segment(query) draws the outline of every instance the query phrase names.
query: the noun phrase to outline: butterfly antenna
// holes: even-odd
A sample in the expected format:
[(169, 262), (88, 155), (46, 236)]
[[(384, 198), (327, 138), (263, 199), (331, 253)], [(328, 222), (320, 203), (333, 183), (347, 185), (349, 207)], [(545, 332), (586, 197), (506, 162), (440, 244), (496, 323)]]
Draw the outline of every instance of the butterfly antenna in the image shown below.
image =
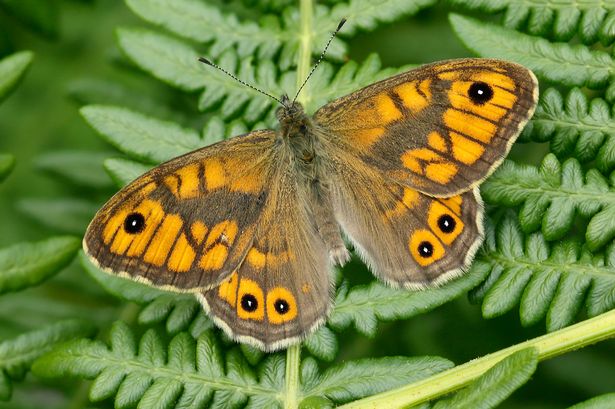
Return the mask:
[(293, 100), (293, 104), (294, 103), (302, 90), (312, 75), (323, 59), (332, 41), (343, 26), (347, 20), (343, 17), (336, 29), (332, 34), (329, 39), (323, 51), (317, 61), (313, 67), (305, 80), (297, 92)]
[(211, 66), (219, 70), (243, 85), (248, 87), (256, 91), (273, 99), (279, 103), (284, 106), (284, 103), (278, 98), (252, 85), (247, 83), (221, 67), (205, 58), (201, 57), (197, 60), (207, 65)]

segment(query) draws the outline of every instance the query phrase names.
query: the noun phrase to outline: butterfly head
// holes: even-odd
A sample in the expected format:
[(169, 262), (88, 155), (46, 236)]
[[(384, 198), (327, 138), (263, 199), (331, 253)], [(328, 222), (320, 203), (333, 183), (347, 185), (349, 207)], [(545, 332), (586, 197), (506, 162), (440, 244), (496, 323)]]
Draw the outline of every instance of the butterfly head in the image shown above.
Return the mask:
[(291, 136), (305, 133), (306, 128), (309, 124), (309, 120), (305, 112), (303, 107), (299, 102), (290, 100), (290, 98), (286, 95), (281, 96), (281, 106), (276, 110), (276, 115), (282, 129), (282, 133)]

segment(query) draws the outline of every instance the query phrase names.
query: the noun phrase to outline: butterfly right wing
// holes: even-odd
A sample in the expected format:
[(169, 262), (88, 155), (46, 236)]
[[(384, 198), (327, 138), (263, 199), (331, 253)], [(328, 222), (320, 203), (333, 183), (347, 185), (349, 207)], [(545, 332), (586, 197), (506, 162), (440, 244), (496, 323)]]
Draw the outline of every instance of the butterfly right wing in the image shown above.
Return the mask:
[(272, 131), (257, 131), (244, 136), (234, 138), (198, 150), (164, 163), (141, 176), (120, 191), (101, 208), (89, 226), (84, 239), (84, 250), (93, 262), (106, 272), (170, 290), (181, 291), (196, 291), (216, 286), (232, 272), (245, 256), (252, 243), (257, 222), (260, 217), (268, 192), (269, 177), (273, 166), (271, 156), (276, 134)]

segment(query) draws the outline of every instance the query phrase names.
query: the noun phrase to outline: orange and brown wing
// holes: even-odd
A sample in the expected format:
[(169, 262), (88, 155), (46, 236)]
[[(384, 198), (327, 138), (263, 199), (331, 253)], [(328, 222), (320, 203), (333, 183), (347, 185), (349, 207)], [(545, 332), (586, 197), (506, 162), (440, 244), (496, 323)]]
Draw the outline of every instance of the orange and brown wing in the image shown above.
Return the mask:
[(306, 192), (299, 188), (296, 175), (292, 171), (292, 159), (288, 156), (276, 159), (278, 174), (274, 176), (264, 208), (252, 243), (245, 259), (231, 276), (218, 287), (201, 293), (198, 297), (217, 325), (224, 329), (229, 336), (241, 342), (247, 342), (261, 349), (269, 351), (277, 350), (304, 338), (324, 322), (331, 305), (333, 287), (330, 272), (331, 268), (327, 249), (316, 228), (312, 211), (307, 204)]
[(119, 192), (101, 208), (89, 226), (84, 239), (84, 251), (99, 267), (110, 273), (127, 277), (159, 287), (181, 291), (196, 291), (216, 286), (236, 268), (251, 247), (255, 229), (268, 193), (267, 185), (272, 163), (270, 157), (275, 137), (274, 131), (258, 131), (195, 151), (162, 164), (135, 180)]
[(463, 59), (435, 63), (389, 78), (334, 101), (320, 109), (314, 116), (315, 121), (323, 128), (331, 143), (341, 145), (369, 165), (376, 168), (404, 185), (434, 196), (450, 196), (466, 191), (479, 184), (497, 167), (534, 111), (537, 100), (537, 81), (531, 71), (517, 64), (498, 60), (480, 59)]

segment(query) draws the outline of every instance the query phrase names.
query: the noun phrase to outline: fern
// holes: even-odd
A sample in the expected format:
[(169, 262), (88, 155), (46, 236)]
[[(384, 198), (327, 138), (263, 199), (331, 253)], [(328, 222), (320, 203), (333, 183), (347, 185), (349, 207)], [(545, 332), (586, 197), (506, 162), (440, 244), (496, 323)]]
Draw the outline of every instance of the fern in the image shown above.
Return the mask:
[(529, 165), (519, 165), (509, 161), (502, 166), (484, 186), (482, 190), (484, 199), (490, 203), (511, 206), (523, 205), (518, 216), (524, 232), (531, 232), (540, 228), (548, 241), (562, 238), (573, 226), (575, 213), (589, 219), (585, 235), (590, 250), (596, 250), (604, 246), (615, 237), (615, 213), (613, 180), (607, 179), (594, 169), (584, 172), (576, 159), (572, 158), (561, 164), (554, 155), (548, 154), (539, 168)]
[(33, 53), (28, 51), (23, 51), (4, 58), (0, 62), (0, 102), (8, 96), (15, 88), (23, 77), (31, 63), (33, 58)]
[(512, 30), (451, 13), (450, 19), (452, 26), (462, 41), (473, 51), (482, 56), (513, 60), (531, 69), (542, 78), (568, 86), (585, 86), (597, 88), (606, 86), (613, 71), (615, 64), (611, 56), (603, 51), (591, 49), (583, 45), (571, 45), (567, 43), (554, 43), (542, 38), (516, 32)]
[(0, 183), (10, 174), (13, 169), (15, 164), (15, 160), (13, 155), (0, 153)]
[(520, 2), (513, 0), (500, 0), (496, 1), (484, 0), (449, 0), (450, 2), (472, 10), (478, 10), (490, 13), (497, 13), (504, 12), (503, 23), (507, 27), (515, 29), (525, 29), (531, 34), (541, 36), (549, 35), (559, 41), (569, 41), (576, 33), (585, 44), (592, 44), (599, 40), (605, 45), (611, 44), (615, 38), (615, 3), (607, 1), (569, 1), (555, 2), (547, 0), (541, 0), (529, 2)]
[(547, 331), (553, 331), (571, 324), (577, 316), (585, 298), (585, 305), (588, 315), (594, 316), (615, 308), (615, 246), (611, 243), (603, 254), (593, 254), (584, 249), (574, 240), (565, 240), (549, 245), (542, 234), (537, 233), (524, 237), (515, 218), (508, 216), (503, 219), (487, 239), (483, 251), (478, 257), (473, 268), (491, 270), (491, 275), (484, 284), (473, 291), (473, 299), (483, 299), (483, 315), (488, 318), (504, 314), (520, 303), (520, 316), (522, 324), (527, 326), (535, 324), (546, 317)]
[(12, 380), (19, 381), (23, 379), (33, 361), (63, 342), (74, 338), (91, 335), (94, 331), (94, 327), (86, 321), (74, 320), (68, 320), (45, 326), (37, 330), (22, 334), (16, 338), (0, 342), (0, 401), (9, 400), (12, 394)]
[[(356, 275), (356, 262), (339, 272), (334, 308), (326, 324), (299, 345), (277, 354), (266, 354), (254, 348), (234, 343), (218, 331), (192, 295), (168, 293), (101, 272), (80, 253), (80, 263), (41, 287), (36, 287), (73, 259), (79, 241), (69, 238), (65, 246), (19, 245), (0, 251), (0, 272), (4, 260), (10, 274), (0, 275), (0, 291), (14, 292), (1, 298), (0, 305), (23, 310), (34, 304), (34, 311), (22, 317), (0, 309), (0, 325), (8, 323), (16, 345), (27, 348), (27, 331), (59, 316), (90, 317), (100, 331), (67, 332), (60, 346), (54, 340), (34, 364), (33, 373), (43, 379), (74, 377), (93, 381), (79, 386), (92, 402), (113, 401), (116, 408), (261, 407), (377, 407), (494, 408), (529, 380), (539, 361), (615, 336), (615, 215), (613, 115), (611, 105), (615, 98), (615, 71), (611, 47), (615, 33), (615, 6), (607, 2), (579, 2), (450, 0), (455, 4), (477, 12), (504, 13), (504, 27), (451, 13), (449, 21), (458, 37), (478, 55), (509, 59), (526, 65), (553, 87), (541, 93), (539, 107), (522, 140), (543, 144), (537, 151), (549, 151), (539, 165), (514, 163), (517, 151), (481, 188), (487, 205), (487, 239), (468, 274), (442, 287), (420, 292), (399, 291)], [(123, 79), (79, 78), (69, 84), (68, 95), (81, 105), (81, 116), (117, 153), (62, 150), (37, 157), (35, 166), (67, 187), (60, 197), (15, 199), (19, 210), (53, 230), (80, 234), (102, 199), (159, 163), (226, 138), (276, 125), (273, 100), (196, 61), (204, 55), (244, 80), (277, 96), (295, 92), (342, 16), (349, 20), (298, 99), (310, 114), (332, 99), (407, 69), (385, 67), (376, 53), (359, 62), (346, 59), (357, 33), (375, 29), (436, 4), (434, 0), (357, 0), (339, 1), (237, 0), (125, 0), (126, 7), (150, 25), (116, 28), (116, 41), (123, 56), (111, 55)], [(519, 307), (521, 323), (528, 326), (545, 320), (548, 334), (459, 365), (437, 356), (362, 358), (364, 352), (384, 322), (401, 321), (429, 311), (469, 291), (473, 301), (481, 301), (484, 318), (496, 317)], [(0, 99), (12, 90), (30, 64), (28, 52), (0, 60), (0, 91)], [(82, 288), (98, 288), (104, 301), (85, 307), (76, 300), (50, 300), (54, 288), (89, 301), (90, 293), (80, 294)], [(20, 380), (36, 356), (21, 360), (19, 371), (5, 370), (0, 342), (0, 388)], [(576, 405), (580, 407), (608, 407), (612, 394)], [(12, 157), (0, 156), (0, 180), (12, 166)], [(85, 397), (77, 394), (67, 407), (85, 407)], [(361, 335), (349, 342), (352, 327)], [(428, 20), (439, 13), (422, 14)], [(29, 249), (17, 260), (21, 248)]]
[(561, 158), (574, 157), (582, 162), (595, 161), (596, 167), (606, 175), (615, 167), (615, 122), (612, 111), (607, 102), (600, 98), (596, 98), (590, 101), (580, 89), (576, 88), (572, 89), (565, 98), (555, 89), (551, 88), (542, 93), (535, 115), (526, 129), (526, 134), (538, 142), (550, 141), (550, 150)]
[(94, 379), (88, 395), (93, 402), (115, 397), (115, 407), (170, 407), (181, 408), (202, 407), (208, 404), (213, 407), (279, 407), (287, 399), (299, 401), (305, 397), (322, 397), (337, 402), (348, 401), (421, 379), (451, 367), (450, 361), (440, 358), (386, 358), (357, 361), (331, 368), (321, 374), (314, 360), (308, 359), (302, 363), (301, 374), (303, 387), (298, 396), (288, 396), (284, 383), (285, 363), (281, 354), (268, 356), (254, 372), (235, 350), (223, 354), (213, 335), (208, 332), (201, 334), (196, 341), (186, 333), (180, 333), (173, 337), (167, 347), (153, 330), (148, 330), (137, 344), (134, 335), (124, 323), (115, 322), (110, 335), (110, 348), (100, 341), (76, 340), (58, 348), (35, 363), (32, 370), (41, 377), (78, 376)]

